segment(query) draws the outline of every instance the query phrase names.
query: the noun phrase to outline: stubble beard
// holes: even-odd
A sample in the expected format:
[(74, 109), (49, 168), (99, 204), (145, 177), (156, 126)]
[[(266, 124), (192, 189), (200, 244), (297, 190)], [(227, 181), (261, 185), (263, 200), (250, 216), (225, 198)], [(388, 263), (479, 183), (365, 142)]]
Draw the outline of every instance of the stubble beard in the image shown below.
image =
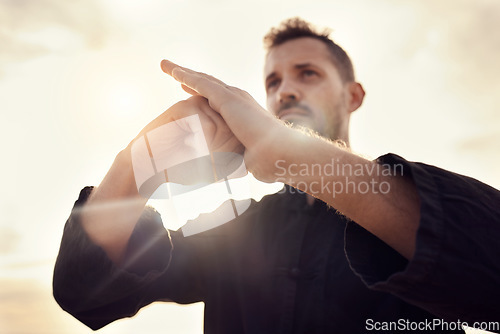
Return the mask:
[(345, 122), (349, 120), (349, 116), (345, 117), (341, 117), (346, 111), (345, 98), (343, 97), (325, 113), (325, 125), (324, 130), (322, 134), (325, 137), (335, 141), (340, 140), (347, 144), (349, 143), (348, 128), (348, 123), (346, 126)]
[[(324, 108), (328, 110), (323, 112), (324, 118), (322, 123), (318, 123), (319, 121), (312, 118), (301, 118), (286, 120), (284, 121), (295, 128), (306, 128), (315, 132), (323, 137), (327, 138), (334, 141), (341, 140), (348, 144), (349, 139), (347, 130), (344, 130), (345, 127), (342, 115), (346, 107), (344, 96), (337, 103), (330, 107)], [(284, 109), (291, 108), (299, 108), (305, 110), (310, 115), (314, 114), (310, 107), (299, 102), (291, 101), (281, 106), (278, 112)]]

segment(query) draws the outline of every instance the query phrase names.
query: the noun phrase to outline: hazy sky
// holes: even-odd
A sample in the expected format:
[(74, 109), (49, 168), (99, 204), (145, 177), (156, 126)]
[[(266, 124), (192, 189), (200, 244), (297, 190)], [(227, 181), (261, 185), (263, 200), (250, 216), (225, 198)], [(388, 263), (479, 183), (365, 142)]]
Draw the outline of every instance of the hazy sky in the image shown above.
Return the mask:
[[(187, 97), (173, 80), (161, 72), (159, 64), (163, 57), (214, 75), (228, 83), (249, 91), (262, 105), (265, 101), (262, 76), (263, 58), (262, 37), (270, 27), (289, 17), (300, 16), (320, 26), (334, 28), (332, 36), (352, 56), (357, 76), (367, 93), (363, 106), (353, 115), (351, 129), (353, 150), (372, 158), (390, 152), (465, 174), (500, 188), (500, 138), (500, 62), (500, 2), (495, 0), (383, 1), (354, 0), (348, 1), (197, 1), (40, 0), (0, 0), (0, 132), (2, 159), (1, 170), (3, 183), (0, 202), (0, 333), (88, 333), (87, 329), (59, 309), (51, 296), (51, 274), (64, 224), (81, 187), (99, 183), (116, 155), (151, 120), (176, 101)], [(123, 320), (104, 329), (103, 333), (157, 333), (164, 332), (201, 333), (202, 304), (184, 308), (173, 305), (154, 305), (132, 320)]]

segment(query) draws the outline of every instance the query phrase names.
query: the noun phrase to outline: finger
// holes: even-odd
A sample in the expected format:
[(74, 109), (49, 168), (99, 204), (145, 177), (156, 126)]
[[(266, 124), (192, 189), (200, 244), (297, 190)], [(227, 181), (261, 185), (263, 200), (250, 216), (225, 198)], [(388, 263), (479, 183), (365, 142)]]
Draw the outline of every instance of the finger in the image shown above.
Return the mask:
[(221, 151), (234, 152), (241, 153), (244, 148), (237, 138), (234, 135), (221, 115), (211, 108), (206, 99), (200, 103), (200, 107), (203, 112), (203, 115), (208, 117), (215, 126), (215, 131), (213, 139), (213, 144), (217, 151)]
[[(224, 82), (209, 75), (182, 67), (165, 59), (161, 63), (162, 71), (172, 76), (176, 80), (182, 84), (195, 91), (199, 94), (211, 100), (215, 99), (217, 93), (222, 93), (229, 88)], [(191, 90), (186, 92), (191, 94)]]
[[(181, 67), (169, 61), (164, 59), (164, 60), (161, 61), (161, 67), (162, 71), (172, 76), (172, 72), (175, 67)], [(183, 84), (181, 84), (181, 88), (186, 92), (191, 95), (196, 96), (196, 95), (200, 95), (199, 93), (187, 86)]]
[(227, 92), (228, 87), (215, 80), (204, 74), (191, 71), (187, 71), (179, 67), (177, 67), (172, 70), (172, 77), (179, 82), (184, 85), (197, 92), (209, 100), (212, 107), (218, 111), (218, 107), (224, 99)]
[(194, 90), (183, 84), (181, 84), (181, 87), (185, 92), (194, 96), (196, 96), (200, 95), (199, 93)]
[(174, 69), (178, 68), (181, 70), (193, 75), (197, 75), (204, 78), (217, 83), (223, 86), (227, 86), (224, 82), (212, 76), (205, 73), (200, 72), (189, 69), (190, 68), (183, 67), (165, 59), (164, 58), (161, 62), (161, 67), (162, 71), (170, 75), (170, 76), (174, 77)]
[(205, 114), (209, 117), (216, 126), (220, 130), (224, 129), (229, 132), (229, 129), (226, 123), (220, 114), (212, 109), (209, 104), (207, 100), (206, 101), (205, 99), (206, 103), (202, 105), (202, 109)]
[(188, 72), (193, 75), (198, 74), (204, 74), (178, 65), (172, 62), (165, 59), (164, 58), (161, 62), (161, 67), (162, 71), (173, 77), (177, 80), (175, 77), (175, 70), (179, 70), (183, 71)]
[(175, 67), (179, 67), (179, 66), (165, 59), (163, 59), (160, 64), (161, 66), (162, 71), (170, 75), (172, 75), (172, 71)]
[(180, 67), (176, 67), (172, 70), (171, 75), (175, 80), (187, 85), (192, 89), (191, 85), (195, 84), (198, 81), (202, 82), (205, 81), (214, 85), (220, 86), (222, 88), (229, 88), (226, 84), (220, 80), (214, 77), (204, 73), (191, 70), (186, 68)]

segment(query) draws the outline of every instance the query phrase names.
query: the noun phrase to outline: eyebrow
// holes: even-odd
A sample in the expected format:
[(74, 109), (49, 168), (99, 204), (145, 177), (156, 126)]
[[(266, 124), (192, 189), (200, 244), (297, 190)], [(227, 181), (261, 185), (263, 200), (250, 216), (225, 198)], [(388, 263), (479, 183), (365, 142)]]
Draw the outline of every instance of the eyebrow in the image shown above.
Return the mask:
[[(294, 65), (294, 68), (297, 69), (301, 69), (306, 68), (312, 65), (312, 64), (308, 62), (306, 63), (302, 63)], [(277, 76), (277, 74), (276, 72), (272, 72), (266, 77), (265, 82), (267, 82)]]
[(294, 67), (297, 69), (302, 69), (308, 67), (312, 65), (311, 63), (304, 63), (300, 64), (296, 64)]
[(270, 80), (277, 76), (276, 72), (273, 72), (267, 76), (265, 80), (266, 83)]

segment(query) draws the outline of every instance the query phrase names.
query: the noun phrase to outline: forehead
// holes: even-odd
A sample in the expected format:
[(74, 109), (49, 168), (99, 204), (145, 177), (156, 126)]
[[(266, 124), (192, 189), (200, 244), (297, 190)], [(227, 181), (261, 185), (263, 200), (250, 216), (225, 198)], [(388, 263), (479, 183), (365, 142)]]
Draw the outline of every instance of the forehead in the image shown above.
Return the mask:
[(309, 63), (319, 66), (330, 66), (336, 69), (331, 58), (332, 57), (326, 45), (321, 41), (317, 39), (308, 37), (304, 37), (291, 40), (272, 48), (268, 53), (266, 57), (264, 71), (265, 77), (272, 73), (286, 70), (288, 68), (293, 68), (295, 65)]

